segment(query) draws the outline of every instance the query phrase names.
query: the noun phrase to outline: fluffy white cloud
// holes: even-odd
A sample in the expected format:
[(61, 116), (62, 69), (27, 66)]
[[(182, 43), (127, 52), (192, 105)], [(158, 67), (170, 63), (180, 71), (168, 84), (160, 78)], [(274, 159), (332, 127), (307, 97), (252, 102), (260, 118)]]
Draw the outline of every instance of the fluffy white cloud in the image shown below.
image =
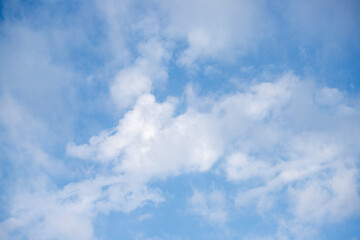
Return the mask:
[(127, 113), (114, 130), (92, 137), (88, 144), (78, 146), (71, 144), (67, 147), (68, 154), (82, 158), (89, 158), (101, 161), (113, 161), (116, 165), (114, 169), (119, 172), (138, 175), (149, 178), (177, 174), (190, 171), (207, 171), (224, 152), (225, 144), (230, 143), (241, 135), (243, 131), (247, 131), (249, 127), (238, 125), (237, 121), (247, 122), (252, 126), (269, 114), (274, 114), (289, 97), (289, 90), (295, 81), (293, 75), (286, 75), (275, 83), (262, 83), (251, 88), (249, 92), (226, 96), (218, 102), (213, 102), (209, 110), (205, 112), (200, 111), (191, 105), (186, 112), (174, 117), (174, 111), (176, 107), (176, 99), (170, 98), (167, 102), (157, 103), (153, 95), (148, 94), (139, 97), (133, 109)]
[(222, 153), (222, 147), (217, 136), (217, 127), (209, 114), (203, 114), (190, 109), (184, 114), (177, 116), (173, 116), (176, 103), (176, 99), (170, 99), (166, 102), (162, 103), (156, 103), (154, 96), (148, 94), (140, 97), (133, 109), (127, 113), (113, 132), (104, 133), (91, 139), (89, 144), (77, 146), (72, 144), (68, 145), (68, 153), (78, 157), (86, 158), (90, 157), (102, 161), (111, 161), (116, 162), (115, 171), (127, 174), (140, 176), (145, 179), (161, 177), (191, 171), (207, 171)]
[[(37, 198), (35, 192), (26, 197), (41, 205), (44, 198), (48, 209), (35, 209), (23, 203), (12, 206), (13, 217), (2, 224), (3, 232), (12, 232), (20, 228), (27, 228), (34, 222), (45, 221), (51, 230), (54, 223), (52, 215), (59, 208), (70, 209), (68, 214), (64, 211), (64, 217), (80, 224), (84, 230), (77, 236), (86, 238), (92, 234), (90, 219), (99, 212), (118, 211), (129, 212), (148, 202), (158, 203), (163, 200), (159, 190), (146, 188), (148, 181), (191, 172), (202, 172), (210, 170), (219, 159), (226, 158), (220, 165), (228, 180), (235, 183), (258, 179), (260, 183), (238, 193), (235, 202), (238, 207), (247, 207), (255, 204), (258, 211), (262, 213), (270, 210), (276, 203), (275, 193), (283, 189), (288, 196), (288, 211), (298, 224), (314, 221), (320, 225), (329, 217), (341, 220), (357, 212), (359, 199), (356, 182), (357, 172), (354, 162), (359, 150), (355, 137), (349, 140), (346, 136), (360, 130), (356, 120), (359, 114), (357, 105), (351, 105), (341, 93), (334, 89), (319, 89), (313, 84), (300, 80), (291, 73), (287, 73), (275, 81), (256, 84), (244, 90), (223, 96), (217, 99), (205, 99), (206, 109), (202, 103), (203, 99), (193, 95), (184, 113), (175, 116), (175, 111), (179, 102), (177, 98), (169, 98), (160, 104), (151, 93), (140, 95), (132, 109), (126, 113), (115, 128), (92, 137), (87, 144), (80, 145), (68, 144), (67, 153), (75, 157), (92, 160), (108, 168), (106, 177), (98, 177), (93, 180), (86, 180), (71, 184), (58, 191), (45, 191), (44, 197)], [(208, 195), (196, 192), (190, 201), (192, 212), (216, 223), (226, 223), (228, 217), (225, 208), (225, 197), (217, 192)], [(65, 225), (58, 229), (58, 235), (67, 234), (71, 226)], [(79, 208), (79, 212), (70, 214), (71, 208)], [(325, 119), (326, 123), (320, 126), (317, 122)], [(298, 111), (303, 114), (299, 124)], [(344, 124), (338, 125), (338, 119), (342, 119)], [(304, 124), (311, 120), (315, 124)]]
[[(139, 98), (133, 110), (129, 111), (114, 130), (92, 138), (88, 144), (77, 146), (72, 144), (68, 146), (68, 153), (83, 158), (91, 158), (102, 161), (111, 161), (115, 164), (113, 170), (128, 175), (142, 176), (144, 181), (192, 171), (208, 171), (220, 157), (229, 154), (223, 165), (227, 178), (232, 181), (249, 181), (255, 178), (262, 180), (262, 185), (240, 192), (235, 203), (240, 207), (256, 202), (259, 210), (271, 207), (271, 196), (268, 205), (266, 198), (274, 192), (289, 187), (294, 192), (302, 183), (324, 174), (331, 179), (336, 176), (332, 174), (342, 167), (355, 172), (354, 159), (359, 150), (353, 141), (346, 141), (346, 135), (354, 131), (359, 131), (358, 126), (353, 124), (358, 115), (355, 110), (358, 106), (348, 106), (337, 89), (319, 89), (311, 83), (297, 79), (293, 74), (287, 73), (274, 82), (262, 83), (250, 87), (248, 91), (227, 95), (217, 100), (211, 100), (207, 110), (197, 109), (196, 105), (190, 105), (185, 113), (173, 116), (177, 101), (169, 100), (163, 103), (157, 103), (152, 95), (144, 95)], [(353, 174), (349, 181), (345, 181), (355, 194), (348, 197), (356, 202), (357, 192), (356, 185), (351, 184), (357, 176)], [(347, 124), (337, 126), (338, 118), (357, 128), (349, 129)], [(299, 125), (297, 109), (304, 115)], [(355, 212), (356, 208), (352, 208), (344, 216), (348, 216)], [(328, 121), (320, 127), (316, 121)], [(322, 106), (326, 103), (330, 103), (331, 108)], [(293, 201), (296, 206), (303, 202)], [(315, 121), (307, 126), (307, 121)], [(322, 99), (319, 103), (319, 96), (324, 96)], [(201, 99), (193, 101), (198, 104)], [(299, 190), (299, 194), (307, 193)], [(344, 112), (344, 108), (349, 110)]]
[[(1, 25), (6, 37), (1, 40), (0, 52), (3, 57), (0, 61), (1, 83), (0, 117), (3, 150), (21, 176), (9, 199), (8, 218), (0, 224), (0, 238), (69, 239), (94, 239), (92, 223), (97, 214), (118, 211), (128, 213), (148, 203), (158, 203), (164, 200), (159, 189), (149, 187), (150, 182), (188, 173), (209, 172), (215, 168), (231, 185), (251, 183), (235, 195), (235, 204), (238, 209), (253, 207), (264, 216), (279, 202), (284, 202), (284, 216), (280, 217), (278, 238), (311, 238), (311, 235), (300, 237), (307, 224), (319, 226), (329, 221), (340, 221), (359, 212), (358, 163), (360, 135), (360, 105), (358, 100), (350, 99), (345, 92), (335, 88), (319, 88), (314, 82), (301, 80), (290, 72), (270, 82), (256, 83), (217, 97), (199, 97), (189, 89), (186, 101), (170, 97), (160, 103), (152, 92), (168, 78), (168, 67), (174, 62), (190, 70), (203, 60), (230, 60), (257, 47), (257, 43), (273, 31), (264, 2), (244, 1), (154, 1), (142, 8), (132, 1), (98, 1), (96, 12), (102, 19), (97, 22), (104, 31), (100, 31), (104, 36), (86, 41), (87, 36), (77, 27), (64, 36), (61, 29), (44, 29), (39, 25), (36, 30), (18, 24)], [(73, 99), (72, 71), (57, 63), (63, 58), (76, 62), (61, 51), (84, 43), (87, 47), (99, 48), (115, 59), (105, 59), (106, 69), (103, 74), (116, 76), (110, 85), (110, 97), (124, 114), (114, 128), (91, 137), (87, 143), (78, 145), (70, 142), (65, 150), (69, 156), (92, 161), (82, 161), (87, 169), (73, 170), (81, 172), (79, 178), (57, 185), (50, 179), (61, 172), (72, 172), (50, 155), (43, 145), (55, 142), (61, 130), (49, 130), (60, 128), (71, 118), (66, 112)], [(290, 1), (290, 13), (281, 17), (291, 19), (289, 28), (324, 37), (348, 39), (357, 28), (353, 24), (355, 16), (348, 3), (340, 6), (333, 1), (324, 5), (322, 0), (316, 0), (315, 5), (307, 1), (300, 2)], [(226, 224), (229, 220), (227, 194), (217, 191), (208, 193), (196, 191), (189, 201), (190, 212), (208, 220), (212, 224)], [(323, 4), (334, 18), (320, 14), (322, 21), (316, 21)], [(329, 22), (336, 26), (336, 31), (328, 32), (323, 26)], [(208, 65), (206, 72), (211, 75), (217, 70)], [(55, 120), (44, 124), (50, 115)], [(178, 105), (186, 109), (178, 114)]]

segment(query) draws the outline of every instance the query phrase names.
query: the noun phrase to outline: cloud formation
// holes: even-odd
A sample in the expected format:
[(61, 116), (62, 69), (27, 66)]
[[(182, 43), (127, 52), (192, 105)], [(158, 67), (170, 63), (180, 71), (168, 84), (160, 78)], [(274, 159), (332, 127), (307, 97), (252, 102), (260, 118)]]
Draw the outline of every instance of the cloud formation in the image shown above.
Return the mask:
[[(256, 179), (259, 183), (238, 193), (235, 202), (237, 209), (254, 205), (260, 213), (271, 210), (274, 204), (274, 194), (280, 191), (286, 191), (289, 198), (289, 213), (293, 215), (295, 221), (313, 222), (320, 225), (328, 219), (340, 220), (359, 212), (358, 206), (360, 201), (356, 183), (358, 175), (356, 164), (359, 148), (355, 140), (355, 131), (359, 131), (359, 125), (354, 123), (358, 117), (358, 101), (353, 106), (346, 102), (346, 98), (337, 89), (319, 88), (310, 82), (300, 80), (291, 73), (287, 73), (274, 82), (268, 82), (252, 85), (247, 92), (240, 92), (223, 96), (213, 100), (207, 110), (198, 109), (194, 106), (189, 105), (185, 113), (173, 116), (177, 101), (171, 99), (163, 103), (157, 103), (152, 95), (145, 95), (140, 97), (132, 110), (127, 113), (114, 130), (91, 138), (90, 143), (77, 146), (72, 144), (68, 146), (68, 153), (81, 158), (113, 162), (112, 171), (136, 177), (137, 181), (147, 181), (185, 173), (209, 171), (219, 159), (226, 158), (221, 167), (229, 181), (237, 183), (251, 182)], [(205, 213), (212, 210), (200, 210), (194, 205), (195, 213), (205, 217)], [(193, 204), (200, 204), (202, 197), (195, 194)], [(350, 140), (346, 138), (350, 133), (354, 137)], [(303, 111), (300, 116), (304, 119), (299, 119), (299, 111)], [(318, 126), (319, 121), (324, 124)]]
[[(226, 237), (231, 239), (301, 239), (326, 238), (325, 228), (332, 225), (341, 234), (340, 225), (358, 221), (360, 210), (359, 180), (360, 130), (359, 72), (358, 65), (360, 23), (356, 15), (359, 5), (353, 1), (282, 1), (275, 3), (268, 1), (168, 1), (156, 0), (147, 2), (107, 0), (71, 3), (64, 1), (29, 3), (5, 0), (0, 17), (0, 119), (0, 205), (0, 239), (171, 239), (178, 238), (217, 239)], [(348, 238), (359, 237), (359, 230), (351, 230)], [(101, 216), (105, 223), (99, 224)]]

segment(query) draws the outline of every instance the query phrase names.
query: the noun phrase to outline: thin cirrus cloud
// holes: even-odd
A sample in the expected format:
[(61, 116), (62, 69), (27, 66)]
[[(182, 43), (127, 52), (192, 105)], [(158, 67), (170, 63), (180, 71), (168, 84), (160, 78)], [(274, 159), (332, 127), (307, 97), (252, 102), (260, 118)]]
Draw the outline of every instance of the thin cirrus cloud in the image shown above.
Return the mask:
[[(347, 239), (359, 237), (358, 229), (350, 226), (348, 231), (341, 230), (344, 225), (357, 225), (360, 211), (359, 180), (360, 132), (360, 110), (357, 81), (360, 75), (354, 67), (358, 61), (359, 46), (354, 39), (358, 39), (359, 22), (353, 11), (360, 6), (353, 1), (306, 2), (284, 1), (275, 4), (268, 1), (156, 1), (144, 3), (133, 1), (98, 1), (70, 3), (66, 1), (30, 3), (19, 1), (4, 1), (1, 17), (0, 100), (1, 185), (0, 238), (5, 239), (307, 239), (321, 238), (332, 239), (326, 230), (332, 226), (332, 236)], [(333, 24), (333, 31), (325, 27), (325, 21)]]

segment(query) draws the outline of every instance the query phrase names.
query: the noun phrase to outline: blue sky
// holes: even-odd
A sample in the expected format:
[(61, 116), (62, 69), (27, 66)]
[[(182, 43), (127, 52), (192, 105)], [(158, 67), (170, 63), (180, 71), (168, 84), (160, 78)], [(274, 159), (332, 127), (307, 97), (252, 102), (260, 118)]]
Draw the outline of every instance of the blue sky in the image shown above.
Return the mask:
[(123, 239), (174, 240), (197, 239), (243, 239), (247, 240), (290, 239), (360, 239), (360, 199), (359, 192), (360, 124), (360, 3), (355, 0), (283, 0), (277, 1), (221, 0), (149, 0), (32, 1), (4, 0), (0, 4), (0, 239), (63, 239), (90, 240)]

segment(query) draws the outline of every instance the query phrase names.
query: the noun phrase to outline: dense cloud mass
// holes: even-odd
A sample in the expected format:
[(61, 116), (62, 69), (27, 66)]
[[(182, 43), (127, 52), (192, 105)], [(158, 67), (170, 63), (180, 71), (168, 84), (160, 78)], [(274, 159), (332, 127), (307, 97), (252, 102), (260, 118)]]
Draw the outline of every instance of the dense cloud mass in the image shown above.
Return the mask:
[(302, 239), (359, 239), (360, 235), (358, 228), (360, 209), (359, 179), (360, 135), (359, 65), (360, 61), (360, 21), (357, 15), (360, 5), (355, 1), (278, 1), (170, 1), (81, 1), (73, 2), (56, 0), (33, 3), (25, 1), (5, 1), (1, 4), (0, 27), (0, 204), (0, 239)]

